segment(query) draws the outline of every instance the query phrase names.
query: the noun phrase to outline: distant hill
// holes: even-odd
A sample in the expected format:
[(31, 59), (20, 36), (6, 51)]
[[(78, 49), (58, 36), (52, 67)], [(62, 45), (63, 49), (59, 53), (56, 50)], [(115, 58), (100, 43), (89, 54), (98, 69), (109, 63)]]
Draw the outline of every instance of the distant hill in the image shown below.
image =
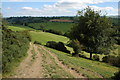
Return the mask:
[(50, 22), (73, 22), (73, 20), (69, 20), (59, 19), (51, 19)]
[(108, 16), (106, 17), (113, 18), (118, 18), (118, 16)]

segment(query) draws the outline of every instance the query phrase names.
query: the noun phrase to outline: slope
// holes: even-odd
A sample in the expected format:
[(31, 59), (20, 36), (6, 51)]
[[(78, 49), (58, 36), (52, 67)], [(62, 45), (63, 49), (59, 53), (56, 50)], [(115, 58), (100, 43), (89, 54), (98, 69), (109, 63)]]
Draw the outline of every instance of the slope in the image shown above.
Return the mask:
[(30, 42), (30, 47), (28, 51), (28, 55), (26, 59), (22, 61), (18, 68), (17, 69), (14, 75), (10, 77), (13, 78), (74, 78), (72, 77), (77, 78), (83, 78), (85, 77), (68, 68), (59, 61), (58, 58), (42, 46), (31, 43)]

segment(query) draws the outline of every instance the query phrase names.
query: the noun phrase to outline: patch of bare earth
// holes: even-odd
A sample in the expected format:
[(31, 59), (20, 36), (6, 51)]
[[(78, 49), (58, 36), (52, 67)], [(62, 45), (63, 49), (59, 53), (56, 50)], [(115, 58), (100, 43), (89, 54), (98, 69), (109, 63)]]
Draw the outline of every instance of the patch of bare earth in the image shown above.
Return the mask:
[[(43, 76), (41, 63), (42, 59), (40, 52), (38, 51), (38, 47), (35, 45), (31, 43), (30, 42), (30, 47), (28, 51), (28, 55), (26, 59), (21, 62), (20, 65), (16, 71), (16, 73), (13, 77), (12, 75), (12, 78), (42, 78)], [(34, 50), (36, 54), (34, 60), (33, 62), (32, 60), (33, 57), (32, 56), (34, 55), (33, 50)]]

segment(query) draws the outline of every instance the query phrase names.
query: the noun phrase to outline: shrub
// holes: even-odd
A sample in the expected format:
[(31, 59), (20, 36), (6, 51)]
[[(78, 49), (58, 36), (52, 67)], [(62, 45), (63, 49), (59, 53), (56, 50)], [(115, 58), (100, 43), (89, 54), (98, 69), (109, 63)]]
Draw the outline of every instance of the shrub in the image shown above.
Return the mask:
[(102, 61), (110, 64), (115, 66), (120, 67), (120, 63), (119, 65), (120, 61), (120, 57), (118, 55), (117, 57), (112, 55), (108, 55), (108, 56), (103, 57)]
[(34, 41), (34, 44), (38, 44), (41, 45), (41, 43), (37, 41)]
[(112, 77), (112, 79), (117, 80), (119, 80), (120, 78), (120, 71), (114, 74), (116, 75)]
[(30, 40), (31, 40), (29, 35), (27, 31), (21, 32), (15, 32), (10, 30), (5, 27), (3, 27), (2, 30), (3, 35), (2, 36), (2, 43), (3, 41), (2, 48), (2, 73), (5, 74), (12, 72), (15, 67), (15, 66), (19, 65), (16, 63), (19, 63), (24, 56), (27, 55), (27, 51), (29, 47), (29, 44)]
[(55, 30), (51, 29), (47, 30), (44, 30), (47, 32), (59, 35), (63, 35), (64, 34), (60, 31)]
[(108, 56), (104, 56), (102, 59), (102, 61), (108, 63)]
[(68, 37), (69, 37), (69, 32), (66, 32), (62, 35)]
[(99, 61), (100, 59), (98, 55), (93, 55), (93, 60)]
[(46, 46), (51, 48), (55, 49), (57, 44), (55, 41), (48, 41), (46, 44)]
[(75, 53), (76, 54), (77, 54), (81, 52), (81, 48), (80, 43), (78, 40), (71, 40), (70, 44), (72, 47)]
[(54, 41), (48, 41), (46, 44), (46, 46), (54, 49), (68, 53), (70, 53), (70, 51), (68, 51), (64, 44), (65, 43), (59, 42), (58, 43)]
[(110, 64), (114, 64), (116, 59), (115, 60), (116, 57), (112, 55), (108, 55), (108, 56), (103, 57), (103, 62), (110, 63)]
[(79, 57), (86, 58), (88, 57), (83, 53), (85, 52), (81, 51), (81, 54), (80, 52)]
[(79, 54), (79, 57), (86, 58), (87, 58), (85, 54)]

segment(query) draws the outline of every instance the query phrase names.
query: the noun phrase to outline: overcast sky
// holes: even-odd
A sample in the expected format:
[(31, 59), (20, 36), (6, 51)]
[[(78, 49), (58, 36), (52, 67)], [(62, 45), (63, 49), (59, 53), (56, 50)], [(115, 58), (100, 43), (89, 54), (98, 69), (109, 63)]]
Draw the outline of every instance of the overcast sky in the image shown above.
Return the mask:
[(112, 15), (118, 15), (118, 1), (120, 0), (2, 0), (2, 13), (4, 17), (17, 16), (74, 16), (76, 15), (78, 10), (81, 10), (87, 7), (88, 6), (89, 6), (94, 9), (97, 10), (101, 10), (103, 14)]

